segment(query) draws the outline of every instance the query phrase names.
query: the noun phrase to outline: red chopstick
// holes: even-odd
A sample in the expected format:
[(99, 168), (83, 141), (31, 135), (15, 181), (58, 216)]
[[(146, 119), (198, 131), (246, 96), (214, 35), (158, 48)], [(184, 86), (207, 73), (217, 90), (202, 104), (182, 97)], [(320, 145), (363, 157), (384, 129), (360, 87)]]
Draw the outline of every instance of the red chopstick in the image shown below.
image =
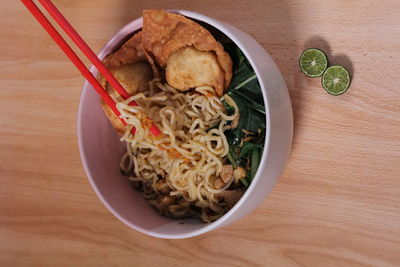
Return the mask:
[[(111, 98), (93, 75), (86, 67), (49, 21), (32, 0), (21, 0), (23, 3), (42, 26), (59, 46), (77, 68), (93, 87), (106, 103), (119, 118), (120, 114), (113, 99)], [(49, 13), (80, 49), (88, 58), (116, 91), (125, 99), (129, 98), (130, 96), (90, 48), (74, 29), (72, 26), (58, 10), (50, 0), (39, 0), (39, 1)], [(150, 130), (153, 135), (158, 136), (160, 132), (156, 125), (153, 123)], [(138, 105), (133, 100), (129, 105)], [(125, 126), (126, 122), (120, 118), (120, 119)], [(132, 133), (134, 133), (136, 129), (132, 129)]]
[(90, 60), (111, 85), (124, 99), (127, 99), (131, 96), (126, 91), (114, 77), (111, 73), (100, 60), (76, 31), (72, 26), (65, 18), (52, 2), (48, 0), (39, 0), (39, 1), (57, 23), (67, 34), (72, 40), (80, 49)]

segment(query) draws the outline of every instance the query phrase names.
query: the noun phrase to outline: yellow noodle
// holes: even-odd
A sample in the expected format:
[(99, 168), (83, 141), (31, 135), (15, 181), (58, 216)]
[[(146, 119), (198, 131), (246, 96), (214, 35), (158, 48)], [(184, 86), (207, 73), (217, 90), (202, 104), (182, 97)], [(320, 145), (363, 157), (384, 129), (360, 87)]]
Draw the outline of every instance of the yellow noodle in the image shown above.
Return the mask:
[[(157, 182), (163, 178), (170, 188), (170, 196), (180, 196), (202, 210), (201, 217), (204, 221), (212, 221), (224, 214), (223, 203), (219, 202), (217, 195), (229, 187), (233, 181), (232, 177), (221, 189), (216, 189), (214, 183), (221, 175), (225, 157), (230, 149), (224, 131), (231, 127), (226, 123), (236, 124), (240, 114), (235, 102), (228, 95), (224, 98), (234, 109), (234, 114), (230, 115), (226, 114), (222, 103), (215, 93), (213, 88), (206, 86), (200, 86), (191, 91), (182, 93), (167, 84), (162, 84), (154, 79), (150, 84), (150, 91), (139, 93), (122, 102), (117, 103), (117, 108), (127, 123), (126, 133), (120, 139), (127, 142), (127, 152), (123, 155), (120, 168), (126, 172), (133, 171), (135, 177), (129, 177), (132, 180), (145, 182), (146, 187), (144, 191), (145, 197), (151, 199), (151, 204), (158, 205), (151, 191), (158, 193)], [(167, 207), (172, 216), (180, 217), (190, 204), (185, 203), (180, 206), (176, 203)], [(161, 132), (160, 136), (156, 137), (151, 134), (145, 121), (148, 116)], [(139, 106), (129, 106), (130, 101), (136, 101)], [(136, 130), (135, 135), (130, 134), (133, 126)], [(212, 216), (206, 211), (211, 210)]]

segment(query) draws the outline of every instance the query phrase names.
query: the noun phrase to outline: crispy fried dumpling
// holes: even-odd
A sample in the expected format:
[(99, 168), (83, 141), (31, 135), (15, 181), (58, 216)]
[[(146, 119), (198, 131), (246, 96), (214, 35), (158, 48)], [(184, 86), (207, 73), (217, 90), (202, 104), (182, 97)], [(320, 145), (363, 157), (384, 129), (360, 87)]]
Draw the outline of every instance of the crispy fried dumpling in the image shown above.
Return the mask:
[[(145, 61), (138, 61), (138, 62), (121, 65), (117, 67), (109, 68), (110, 71), (113, 75), (118, 81), (125, 90), (131, 95), (148, 90), (149, 86), (149, 81), (153, 80), (153, 73), (149, 63)], [(105, 87), (108, 93), (116, 99), (122, 100), (119, 95), (104, 79), (103, 86), (105, 82), (106, 86)]]
[(206, 52), (200, 51), (192, 47), (184, 47), (171, 54), (167, 61), (166, 76), (169, 85), (173, 86), (173, 87), (183, 91), (196, 87), (206, 85), (210, 85), (215, 88), (224, 83), (224, 73), (221, 68), (214, 53), (212, 52)]
[(144, 60), (146, 59), (145, 54), (142, 43), (142, 32), (140, 31), (134, 35), (127, 41), (115, 52), (111, 54), (104, 58), (103, 63), (109, 68), (113, 68), (118, 67), (125, 64), (134, 63), (138, 61)]
[[(139, 91), (144, 91), (148, 89), (148, 82), (153, 78), (153, 74), (151, 66), (146, 60), (146, 58), (142, 43), (142, 32), (138, 32), (126, 42), (115, 52), (102, 59), (104, 64), (121, 84), (128, 93), (133, 94)], [(99, 75), (99, 80), (108, 93), (117, 99), (121, 100), (117, 92), (110, 86), (102, 75)]]
[[(198, 51), (209, 52), (214, 54), (223, 74), (224, 79), (222, 81), (217, 77), (220, 73), (216, 71), (217, 76), (210, 80), (219, 82), (215, 84), (207, 84), (214, 87), (218, 95), (222, 95), (224, 91), (229, 85), (232, 75), (232, 62), (229, 55), (225, 52), (223, 47), (212, 35), (208, 30), (191, 20), (177, 14), (168, 13), (164, 11), (156, 10), (145, 10), (143, 13), (143, 30), (142, 41), (144, 50), (153, 58), (161, 68), (168, 68), (169, 58), (180, 49), (186, 47), (192, 47)], [(179, 81), (180, 84), (184, 84), (186, 81)], [(167, 76), (167, 82), (170, 82)], [(193, 67), (190, 71), (194, 71)], [(184, 75), (179, 79), (183, 79)], [(176, 61), (171, 62), (176, 64)], [(178, 76), (173, 76), (178, 79)], [(174, 81), (178, 83), (179, 80)], [(181, 74), (186, 74), (182, 72)]]
[[(124, 44), (116, 52), (111, 54), (104, 58), (103, 62), (113, 75), (127, 92), (132, 95), (149, 89), (149, 83), (154, 77), (152, 67), (146, 59), (141, 40), (142, 36), (141, 32), (136, 34)], [(106, 104), (102, 102), (101, 104), (104, 111), (114, 128), (116, 128), (119, 133), (124, 133), (125, 127), (120, 120)], [(118, 101), (122, 101), (122, 97), (110, 86), (102, 75), (99, 75), (99, 80), (101, 84), (106, 90), (108, 94)]]

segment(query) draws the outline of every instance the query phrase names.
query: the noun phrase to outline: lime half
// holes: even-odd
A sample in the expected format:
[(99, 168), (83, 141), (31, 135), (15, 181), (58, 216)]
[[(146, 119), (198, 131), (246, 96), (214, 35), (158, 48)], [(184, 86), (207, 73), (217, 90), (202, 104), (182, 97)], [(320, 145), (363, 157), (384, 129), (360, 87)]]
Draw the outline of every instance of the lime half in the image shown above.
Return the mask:
[(325, 53), (322, 51), (318, 49), (314, 48), (309, 48), (304, 51), (300, 57), (299, 62), (301, 70), (303, 73), (310, 77), (319, 77), (323, 74), (326, 69), (328, 65), (328, 59)]
[(339, 95), (343, 93), (349, 88), (351, 79), (348, 70), (341, 66), (332, 66), (328, 68), (327, 68), (322, 77), (322, 85), (327, 92), (333, 95)]

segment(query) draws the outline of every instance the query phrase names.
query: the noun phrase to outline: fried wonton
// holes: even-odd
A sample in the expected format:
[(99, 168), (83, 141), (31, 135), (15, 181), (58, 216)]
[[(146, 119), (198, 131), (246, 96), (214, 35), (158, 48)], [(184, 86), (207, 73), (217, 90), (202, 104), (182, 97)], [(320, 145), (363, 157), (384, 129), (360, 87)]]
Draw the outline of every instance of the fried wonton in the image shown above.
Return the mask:
[(132, 36), (129, 40), (124, 43), (117, 51), (111, 54), (104, 58), (103, 62), (107, 67), (112, 68), (120, 66), (126, 64), (130, 63), (134, 63), (141, 60), (146, 60), (145, 55), (142, 43), (142, 32), (140, 31)]
[[(208, 79), (209, 85), (214, 87), (218, 95), (222, 95), (225, 89), (228, 87), (232, 77), (232, 62), (229, 55), (225, 52), (223, 47), (212, 35), (208, 30), (191, 20), (180, 15), (158, 10), (145, 10), (143, 13), (143, 32), (142, 41), (144, 49), (157, 63), (162, 68), (170, 69), (167, 65), (171, 64), (175, 65), (172, 69), (176, 70), (177, 61), (168, 59), (172, 56), (176, 59), (184, 53), (188, 52), (188, 50), (178, 51), (185, 47), (193, 47), (194, 51), (190, 50), (192, 58), (196, 61), (201, 61), (202, 58), (207, 58), (205, 64), (211, 66), (215, 66), (211, 56), (214, 55), (221, 71), (205, 69), (201, 74), (197, 73), (195, 79), (206, 73), (207, 76), (213, 78)], [(170, 72), (167, 76), (167, 82), (185, 86), (177, 89), (185, 90), (188, 89), (187, 84), (184, 80), (186, 76), (193, 77), (194, 67), (190, 67), (186, 63), (187, 71), (192, 75), (186, 75), (185, 69), (181, 69), (179, 73)], [(190, 83), (191, 86), (206, 85), (200, 84), (205, 81), (201, 79), (192, 81), (202, 82), (201, 83)], [(210, 54), (198, 54), (194, 50), (208, 53)], [(171, 76), (175, 79), (171, 82), (170, 80)], [(222, 74), (223, 79), (219, 78)]]
[(215, 88), (224, 83), (224, 73), (221, 68), (214, 53), (200, 51), (192, 47), (184, 47), (171, 54), (167, 61), (166, 76), (169, 85), (180, 90), (187, 90), (199, 86), (206, 85), (210, 85)]
[[(150, 81), (154, 78), (152, 67), (146, 60), (145, 52), (144, 52), (142, 44), (142, 33), (138, 32), (125, 43), (121, 47), (120, 49), (104, 58), (103, 62), (113, 75), (127, 92), (132, 95), (138, 92), (142, 92), (148, 90)], [(124, 133), (125, 127), (120, 120), (105, 103), (101, 103), (103, 109), (113, 126), (113, 127), (117, 129), (119, 133)], [(121, 96), (110, 86), (102, 75), (99, 75), (99, 81), (106, 90), (108, 94), (114, 98), (115, 100), (122, 101)]]

